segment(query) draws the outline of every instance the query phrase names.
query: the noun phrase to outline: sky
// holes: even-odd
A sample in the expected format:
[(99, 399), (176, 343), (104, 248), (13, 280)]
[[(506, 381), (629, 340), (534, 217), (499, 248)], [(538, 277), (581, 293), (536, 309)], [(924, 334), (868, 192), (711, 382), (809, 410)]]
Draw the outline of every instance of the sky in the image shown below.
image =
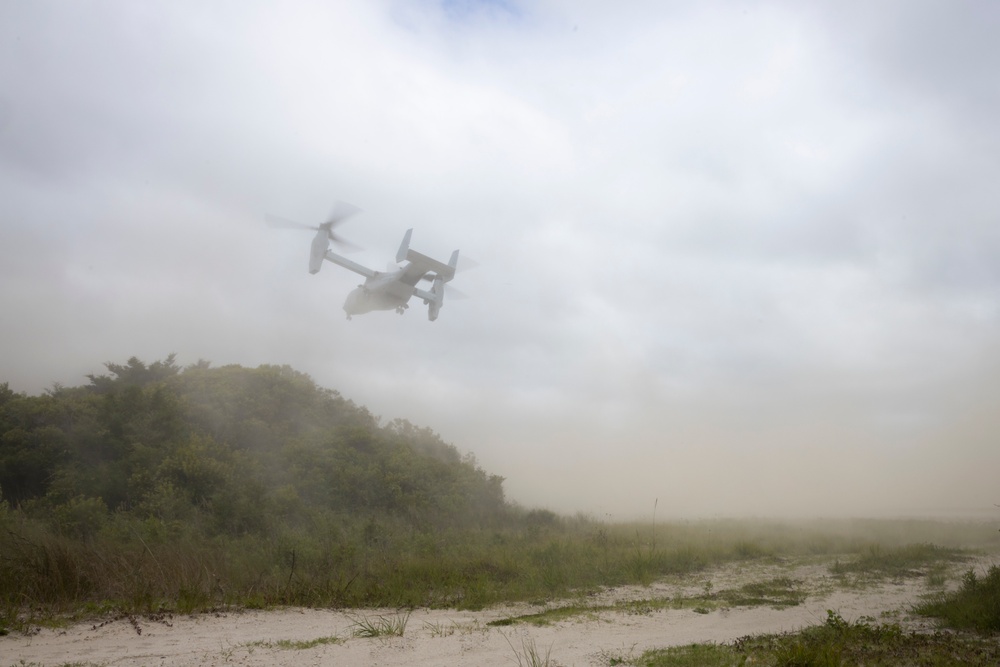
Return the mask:
[[(1000, 44), (1000, 4), (975, 1), (598, 2), (559, 0), (344, 0), (337, 2), (169, 2), (5, 0), (0, 8), (0, 381), (28, 394), (83, 384), (107, 362), (157, 361), (174, 352), (178, 364), (287, 364), (382, 417), (429, 427), (504, 481), (508, 498), (523, 505), (614, 520), (656, 517), (996, 516), (1000, 495)], [(346, 320), (342, 301), (362, 278), (329, 262), (317, 276), (308, 274), (309, 233), (266, 226), (268, 213), (316, 225), (339, 200), (363, 209), (337, 230), (364, 250), (349, 257), (379, 271), (392, 261), (405, 229), (414, 228), (411, 248), (445, 261), (455, 248), (477, 264), (452, 282), (467, 298), (448, 297), (435, 323), (416, 299), (405, 316), (380, 311)]]

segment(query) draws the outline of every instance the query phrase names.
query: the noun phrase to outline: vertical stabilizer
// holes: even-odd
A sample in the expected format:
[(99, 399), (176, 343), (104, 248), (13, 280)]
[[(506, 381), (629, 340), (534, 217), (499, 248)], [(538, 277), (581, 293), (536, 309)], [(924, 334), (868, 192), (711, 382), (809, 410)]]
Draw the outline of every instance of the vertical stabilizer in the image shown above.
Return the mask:
[(450, 280), (454, 277), (455, 271), (457, 269), (457, 265), (459, 256), (459, 250), (457, 249), (453, 251), (453, 252), (448, 262), (448, 266), (452, 269), (447, 279)]
[(406, 231), (396, 256), (396, 262), (400, 263), (407, 259), (407, 254), (412, 233), (412, 227)]

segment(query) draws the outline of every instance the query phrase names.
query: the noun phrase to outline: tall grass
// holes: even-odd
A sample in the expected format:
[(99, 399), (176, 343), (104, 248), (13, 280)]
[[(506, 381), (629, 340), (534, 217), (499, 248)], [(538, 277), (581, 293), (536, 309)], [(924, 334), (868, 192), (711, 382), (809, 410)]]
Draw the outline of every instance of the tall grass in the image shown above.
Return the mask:
[[(288, 531), (263, 539), (255, 536), (205, 538), (192, 529), (117, 516), (85, 540), (54, 533), (44, 525), (10, 510), (0, 522), (0, 625), (30, 610), (48, 613), (91, 613), (107, 610), (129, 613), (194, 612), (228, 607), (257, 608), (279, 605), (357, 607), (448, 607), (474, 609), (507, 601), (548, 599), (607, 586), (650, 582), (665, 575), (690, 573), (731, 561), (818, 555), (844, 557), (845, 562), (871, 554), (879, 523), (856, 524), (706, 521), (647, 524), (608, 524), (584, 518), (554, 518), (541, 525), (514, 518), (507, 525), (486, 530), (417, 531), (405, 523), (335, 517), (311, 530)], [(911, 542), (924, 542), (929, 532), (946, 544), (970, 543), (970, 535), (992, 534), (983, 525), (907, 524)], [(896, 521), (880, 524), (889, 538), (877, 543), (891, 554), (908, 536)]]
[(554, 664), (551, 659), (551, 646), (542, 654), (539, 650), (534, 639), (530, 638), (521, 638), (521, 649), (516, 648), (510, 638), (505, 635), (504, 636), (514, 655), (519, 667), (549, 667), (550, 664)]

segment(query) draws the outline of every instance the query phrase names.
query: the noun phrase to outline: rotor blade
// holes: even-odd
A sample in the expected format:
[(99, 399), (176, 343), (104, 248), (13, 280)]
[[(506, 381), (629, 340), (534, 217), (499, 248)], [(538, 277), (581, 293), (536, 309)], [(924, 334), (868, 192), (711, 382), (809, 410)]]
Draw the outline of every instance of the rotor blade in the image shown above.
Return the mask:
[(445, 291), (447, 298), (451, 300), (464, 300), (470, 297), (464, 292), (453, 287), (448, 283)]
[(337, 201), (334, 205), (329, 216), (324, 224), (336, 225), (350, 217), (358, 213), (361, 209), (349, 203), (341, 201)]
[(459, 255), (458, 264), (456, 268), (456, 272), (462, 272), (476, 268), (481, 265), (479, 262), (465, 255)]
[(340, 236), (336, 235), (330, 230), (329, 235), (332, 242), (340, 247), (346, 252), (359, 252), (363, 250), (363, 248), (355, 244), (345, 240)]
[(281, 228), (304, 229), (313, 230), (318, 230), (320, 227), (308, 225), (270, 214), (266, 214), (265, 218), (267, 224), (272, 227)]
[[(449, 298), (452, 298), (461, 300), (469, 298), (467, 294), (456, 288), (450, 285), (450, 281), (443, 284), (447, 286), (445, 291)], [(432, 282), (437, 278), (436, 274), (431, 273), (424, 276), (419, 280)]]

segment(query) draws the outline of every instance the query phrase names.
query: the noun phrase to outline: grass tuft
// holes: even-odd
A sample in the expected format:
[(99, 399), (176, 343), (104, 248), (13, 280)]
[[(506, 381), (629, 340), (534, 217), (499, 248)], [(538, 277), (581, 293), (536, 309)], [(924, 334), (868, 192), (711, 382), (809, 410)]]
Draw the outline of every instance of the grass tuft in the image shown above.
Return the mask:
[(546, 651), (544, 655), (540, 653), (533, 638), (522, 638), (520, 651), (514, 646), (509, 637), (504, 635), (514, 654), (519, 667), (548, 667), (555, 664), (551, 662), (551, 645)]
[(405, 614), (389, 617), (379, 615), (374, 617), (363, 616), (355, 620), (353, 633), (354, 637), (370, 638), (393, 636), (403, 637), (410, 615), (410, 611)]

